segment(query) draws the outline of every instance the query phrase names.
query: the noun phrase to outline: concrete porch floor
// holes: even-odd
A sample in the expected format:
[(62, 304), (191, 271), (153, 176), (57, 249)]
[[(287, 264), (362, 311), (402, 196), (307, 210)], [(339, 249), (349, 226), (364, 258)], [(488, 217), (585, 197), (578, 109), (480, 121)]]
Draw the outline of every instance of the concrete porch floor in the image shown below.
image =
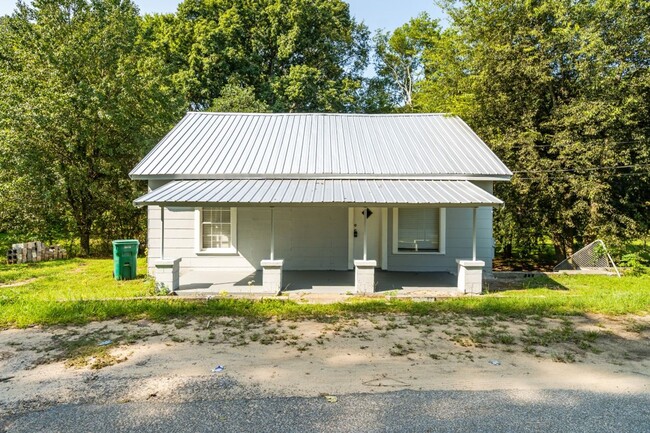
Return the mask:
[[(190, 271), (180, 276), (180, 287), (175, 293), (180, 296), (206, 296), (226, 293), (230, 294), (251, 295), (258, 293), (262, 283), (262, 272), (234, 271)], [(375, 274), (375, 293), (384, 294), (388, 292), (395, 295), (422, 295), (427, 293), (436, 294), (456, 295), (458, 291), (457, 286), (457, 277), (448, 273), (440, 272), (394, 272), (377, 270)], [(349, 294), (355, 291), (354, 285), (355, 275), (354, 271), (283, 271), (283, 294)]]

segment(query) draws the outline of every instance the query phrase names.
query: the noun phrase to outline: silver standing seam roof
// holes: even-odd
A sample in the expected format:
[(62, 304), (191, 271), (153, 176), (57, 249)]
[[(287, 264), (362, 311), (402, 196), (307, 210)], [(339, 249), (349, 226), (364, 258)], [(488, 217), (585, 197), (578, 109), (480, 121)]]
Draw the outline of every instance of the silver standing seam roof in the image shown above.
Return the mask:
[(394, 179), (386, 180), (370, 179), (364, 180), (356, 179), (230, 179), (228, 180), (196, 180), (172, 181), (138, 199), (134, 202), (136, 206), (144, 206), (154, 204), (169, 206), (200, 206), (211, 203), (246, 205), (319, 205), (338, 204), (427, 205), (436, 204), (447, 207), (462, 206), (499, 206), (503, 202), (469, 181), (455, 180), (406, 180)]
[(361, 179), (407, 177), (434, 179), (474, 179), (507, 180), (513, 175), (480, 138), (458, 117), (441, 114), (401, 114), (379, 115), (349, 114), (270, 114), (189, 112), (130, 173), (132, 179), (184, 179), (273, 178), (355, 178)]
[(211, 203), (246, 205), (279, 204), (303, 205), (354, 204), (474, 206), (499, 206), (501, 201), (467, 180), (507, 180), (513, 175), (480, 138), (458, 117), (436, 114), (391, 115), (210, 113), (189, 112), (129, 174), (134, 179), (164, 180), (171, 181), (136, 200), (135, 205), (199, 206)]

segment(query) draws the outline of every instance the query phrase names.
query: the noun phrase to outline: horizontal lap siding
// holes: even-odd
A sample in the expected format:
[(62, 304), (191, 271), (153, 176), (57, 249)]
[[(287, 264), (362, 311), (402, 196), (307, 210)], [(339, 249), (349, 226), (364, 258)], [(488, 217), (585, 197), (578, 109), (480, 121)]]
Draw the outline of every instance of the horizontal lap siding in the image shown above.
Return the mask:
[[(276, 207), (274, 212), (275, 226), (275, 259), (285, 259), (285, 270), (346, 270), (348, 249), (348, 212), (347, 207), (334, 207), (303, 208)], [(195, 217), (193, 208), (168, 208), (165, 217), (166, 234), (165, 238), (166, 256), (170, 258), (182, 257), (181, 272), (194, 269), (214, 270), (223, 269), (259, 269), (261, 260), (270, 258), (270, 244), (271, 222), (269, 208), (238, 207), (238, 255), (201, 256), (196, 254), (194, 246), (195, 238)], [(470, 259), (472, 255), (472, 210), (467, 208), (447, 208), (446, 213), (446, 255), (392, 255), (392, 211), (388, 211), (388, 270), (401, 271), (435, 271), (456, 272), (456, 258)], [(486, 262), (486, 272), (491, 270), (493, 254), (492, 209), (487, 207), (478, 209), (477, 220), (477, 258)], [(148, 206), (148, 237), (149, 271), (152, 272), (153, 262), (160, 257), (160, 207)], [(492, 193), (492, 182), (474, 182), (480, 187)]]
[[(347, 238), (348, 212), (346, 207), (328, 207), (326, 208), (275, 208), (274, 215), (276, 231), (275, 242), (275, 259), (285, 259), (285, 270), (347, 270)], [(270, 237), (265, 251), (270, 252)]]
[[(275, 208), (274, 215), (276, 229), (275, 258), (285, 260), (285, 270), (347, 270), (347, 208), (339, 207), (330, 208)], [(269, 208), (238, 208), (237, 224), (238, 254), (230, 255), (200, 255), (195, 252), (195, 208), (176, 208), (167, 208), (165, 215), (165, 257), (170, 258), (182, 257), (181, 272), (192, 270), (247, 269), (251, 270), (260, 268), (260, 261), (270, 257), (271, 226), (271, 212)], [(160, 208), (156, 206), (148, 206), (148, 239), (149, 273), (153, 272), (153, 263), (160, 257), (161, 233)]]

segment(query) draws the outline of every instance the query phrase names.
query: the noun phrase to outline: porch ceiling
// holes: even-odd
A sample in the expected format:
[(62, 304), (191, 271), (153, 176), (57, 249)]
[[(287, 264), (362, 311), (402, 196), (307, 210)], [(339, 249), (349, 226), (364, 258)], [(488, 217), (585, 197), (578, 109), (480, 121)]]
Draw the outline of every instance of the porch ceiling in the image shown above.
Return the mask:
[(134, 201), (135, 206), (159, 205), (168, 206), (203, 206), (211, 204), (242, 206), (265, 206), (330, 205), (335, 204), (350, 205), (437, 205), (448, 207), (500, 206), (504, 203), (494, 196), (468, 181), (460, 180), (381, 179), (221, 179), (217, 180), (174, 180)]

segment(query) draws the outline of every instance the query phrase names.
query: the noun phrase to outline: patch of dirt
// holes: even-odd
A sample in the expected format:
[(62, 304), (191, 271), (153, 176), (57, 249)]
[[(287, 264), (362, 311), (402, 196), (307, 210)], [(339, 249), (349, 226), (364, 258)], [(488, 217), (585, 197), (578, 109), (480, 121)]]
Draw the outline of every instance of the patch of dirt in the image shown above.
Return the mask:
[(17, 282), (6, 284), (0, 284), (0, 288), (20, 287), (31, 283), (37, 280), (37, 278), (33, 278), (29, 279)]
[(154, 323), (145, 320), (129, 323), (115, 321), (89, 324), (89, 326), (0, 330), (0, 416), (41, 408), (53, 404), (84, 402), (126, 402), (151, 400), (175, 402), (198, 400), (211, 397), (234, 398), (264, 394), (295, 396), (335, 395), (357, 392), (380, 392), (398, 389), (432, 390), (563, 389), (634, 393), (650, 393), (650, 316), (545, 318), (536, 316), (513, 320), (498, 317), (472, 317), (441, 313), (435, 316), (371, 315), (355, 318), (331, 318), (325, 322), (313, 321), (250, 320), (243, 318), (222, 318)]

